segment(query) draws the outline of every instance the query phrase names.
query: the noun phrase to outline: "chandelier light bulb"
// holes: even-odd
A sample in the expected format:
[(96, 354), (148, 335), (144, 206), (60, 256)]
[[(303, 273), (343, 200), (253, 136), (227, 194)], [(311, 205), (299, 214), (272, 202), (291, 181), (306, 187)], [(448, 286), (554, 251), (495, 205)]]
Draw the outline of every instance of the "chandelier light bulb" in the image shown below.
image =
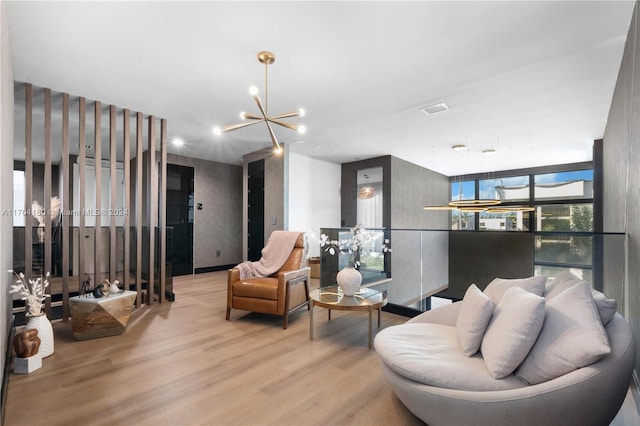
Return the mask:
[(257, 94), (258, 92), (258, 88), (256, 86), (252, 86), (249, 88), (249, 92), (252, 96)]
[(305, 115), (305, 110), (301, 108), (299, 110), (299, 116), (302, 117)]
[(282, 148), (278, 146), (277, 148), (274, 148), (274, 152), (276, 155), (280, 155), (282, 152)]
[(213, 134), (217, 136), (221, 135), (222, 131), (221, 131), (220, 127), (214, 127), (213, 132)]
[(183, 140), (179, 138), (175, 138), (174, 140), (173, 138), (173, 145), (176, 146), (183, 146), (184, 144)]
[(306, 127), (304, 125), (300, 125), (298, 128), (298, 133), (302, 134), (306, 133)]
[(245, 118), (246, 120), (246, 113), (247, 112), (243, 111), (238, 115), (240, 115), (240, 119), (244, 120)]

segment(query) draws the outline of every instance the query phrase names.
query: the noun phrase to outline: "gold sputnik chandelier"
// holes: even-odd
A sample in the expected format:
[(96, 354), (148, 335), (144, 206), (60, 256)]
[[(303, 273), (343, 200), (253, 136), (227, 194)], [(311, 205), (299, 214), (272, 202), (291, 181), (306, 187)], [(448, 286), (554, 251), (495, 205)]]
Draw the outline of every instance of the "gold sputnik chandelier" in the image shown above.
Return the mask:
[(260, 51), (257, 56), (259, 62), (265, 65), (265, 80), (264, 105), (259, 97), (257, 87), (253, 86), (249, 87), (249, 93), (253, 98), (260, 112), (260, 115), (253, 115), (241, 112), (240, 116), (242, 120), (248, 120), (238, 124), (214, 128), (214, 134), (217, 135), (249, 126), (259, 123), (265, 122), (274, 148), (274, 152), (278, 154), (283, 151), (270, 124), (275, 124), (296, 131), (302, 134), (306, 131), (305, 125), (297, 125), (285, 122), (280, 120), (287, 118), (300, 116), (304, 116), (304, 110), (300, 109), (296, 111), (270, 116), (268, 114), (268, 65), (275, 63), (275, 56), (271, 52), (265, 51)]

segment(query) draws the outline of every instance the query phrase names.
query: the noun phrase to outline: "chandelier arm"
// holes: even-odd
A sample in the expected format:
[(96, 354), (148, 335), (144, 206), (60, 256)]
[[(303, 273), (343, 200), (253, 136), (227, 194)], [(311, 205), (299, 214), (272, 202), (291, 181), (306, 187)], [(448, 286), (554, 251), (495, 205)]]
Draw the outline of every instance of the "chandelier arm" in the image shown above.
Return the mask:
[(252, 95), (252, 96), (258, 107), (263, 117), (263, 120), (267, 121), (268, 119), (267, 115), (260, 98), (258, 94), (257, 94)]
[(301, 115), (299, 110), (295, 111), (294, 111), (277, 115), (270, 117), (270, 119), (273, 123), (273, 120), (278, 120), (280, 119), (294, 117), (299, 116)]
[(244, 113), (244, 117), (245, 119), (256, 120), (264, 120), (264, 118), (259, 116), (257, 116), (250, 114)]
[(266, 123), (271, 137), (274, 149), (279, 152), (281, 149), (281, 147), (270, 124), (268, 120), (265, 120)]
[(298, 131), (299, 127), (300, 126), (296, 125), (280, 121), (272, 119), (273, 118), (267, 118), (267, 121), (295, 131)]
[(256, 124), (267, 120), (263, 118), (258, 118), (253, 121), (249, 122), (240, 123), (233, 125), (225, 126), (220, 130), (224, 133), (242, 128)]

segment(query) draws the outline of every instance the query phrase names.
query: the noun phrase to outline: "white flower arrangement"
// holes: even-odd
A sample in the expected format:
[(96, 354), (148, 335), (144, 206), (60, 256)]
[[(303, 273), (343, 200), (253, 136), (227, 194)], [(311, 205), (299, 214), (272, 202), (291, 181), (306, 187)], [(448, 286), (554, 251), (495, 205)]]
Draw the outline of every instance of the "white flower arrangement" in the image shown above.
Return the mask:
[[(38, 227), (37, 232), (41, 243), (44, 239), (45, 215), (46, 211), (35, 199), (32, 203), (31, 215), (38, 221)], [(50, 205), (50, 216), (52, 221), (57, 218), (60, 213), (61, 209), (61, 201), (57, 196), (51, 198)]]
[(18, 273), (10, 269), (9, 272), (14, 274), (18, 278), (15, 284), (11, 286), (10, 293), (17, 293), (21, 296), (21, 300), (25, 300), (26, 302), (27, 315), (32, 316), (38, 316), (42, 314), (42, 305), (45, 299), (51, 295), (44, 293), (49, 284), (49, 275), (48, 271), (44, 280), (40, 277), (34, 280), (32, 279), (27, 280), (22, 272)]
[[(352, 255), (354, 268), (357, 269), (360, 267), (360, 253), (362, 248), (379, 237), (379, 235), (375, 235), (371, 232), (367, 232), (363, 225), (359, 224), (354, 227), (350, 228), (351, 237), (346, 239), (336, 240), (330, 240), (326, 234), (321, 234), (320, 239), (320, 245), (325, 251), (332, 255), (334, 255), (339, 252), (348, 252)], [(382, 250), (384, 254), (393, 251), (388, 246), (390, 240), (385, 238)]]

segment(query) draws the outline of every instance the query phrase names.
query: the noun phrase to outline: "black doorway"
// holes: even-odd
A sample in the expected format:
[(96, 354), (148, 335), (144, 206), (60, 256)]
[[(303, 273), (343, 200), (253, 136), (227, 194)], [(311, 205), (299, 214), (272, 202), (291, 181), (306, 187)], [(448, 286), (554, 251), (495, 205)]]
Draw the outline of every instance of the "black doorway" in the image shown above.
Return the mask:
[(167, 226), (172, 228), (172, 248), (171, 253), (167, 252), (167, 259), (172, 262), (172, 276), (184, 275), (193, 273), (193, 233), (194, 211), (194, 168), (171, 164), (167, 164), (167, 204), (166, 208)]
[(258, 261), (261, 257), (261, 251), (264, 246), (264, 182), (265, 160), (258, 160), (248, 164), (248, 255), (247, 259), (250, 261)]

